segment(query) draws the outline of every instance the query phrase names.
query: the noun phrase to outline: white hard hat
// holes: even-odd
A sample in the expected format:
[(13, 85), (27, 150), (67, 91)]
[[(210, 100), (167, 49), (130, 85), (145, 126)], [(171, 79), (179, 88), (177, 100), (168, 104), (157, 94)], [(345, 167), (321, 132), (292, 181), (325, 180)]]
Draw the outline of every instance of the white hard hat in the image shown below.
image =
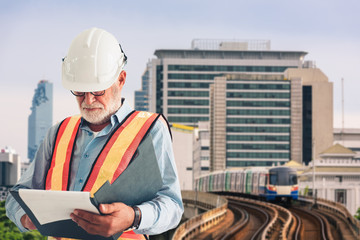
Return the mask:
[(116, 38), (111, 34), (104, 30), (96, 28), (91, 28), (80, 33), (72, 42), (69, 49), (68, 54), (63, 60), (62, 67), (62, 83), (64, 87), (70, 90), (84, 92), (102, 91), (110, 87), (118, 78), (126, 62), (126, 56), (123, 52)]

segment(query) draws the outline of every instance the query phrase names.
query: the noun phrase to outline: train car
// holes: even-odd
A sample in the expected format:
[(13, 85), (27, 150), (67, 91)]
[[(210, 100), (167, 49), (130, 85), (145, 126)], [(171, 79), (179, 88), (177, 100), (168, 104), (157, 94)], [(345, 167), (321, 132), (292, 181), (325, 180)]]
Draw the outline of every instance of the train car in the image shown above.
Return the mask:
[(275, 167), (269, 169), (269, 173), (268, 182), (266, 186), (267, 190), (266, 199), (270, 201), (277, 200), (282, 200), (286, 199), (288, 202), (292, 199), (297, 200), (298, 198), (298, 186), (297, 175), (296, 170), (288, 167)]
[(258, 196), (270, 201), (286, 199), (288, 201), (292, 199), (298, 199), (298, 186), (296, 170), (288, 167), (274, 167), (270, 168), (260, 167), (251, 167), (253, 168), (241, 169), (230, 169), (230, 170), (214, 172), (207, 175), (202, 176), (195, 181), (195, 185), (199, 191), (216, 192), (235, 192), (245, 194)]

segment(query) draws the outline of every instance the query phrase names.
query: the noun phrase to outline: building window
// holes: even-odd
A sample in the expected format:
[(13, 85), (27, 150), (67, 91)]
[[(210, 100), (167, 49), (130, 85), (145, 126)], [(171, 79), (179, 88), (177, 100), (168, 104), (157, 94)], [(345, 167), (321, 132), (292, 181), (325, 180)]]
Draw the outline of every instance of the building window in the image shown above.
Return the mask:
[(347, 192), (345, 189), (335, 189), (335, 201), (343, 204), (346, 205)]

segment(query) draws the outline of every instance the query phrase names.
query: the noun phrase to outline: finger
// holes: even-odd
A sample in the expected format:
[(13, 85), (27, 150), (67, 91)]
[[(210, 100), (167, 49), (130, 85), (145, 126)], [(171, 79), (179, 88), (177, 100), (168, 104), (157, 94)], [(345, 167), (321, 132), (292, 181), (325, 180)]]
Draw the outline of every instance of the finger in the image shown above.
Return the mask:
[(91, 234), (99, 234), (99, 232), (101, 229), (101, 227), (100, 226), (87, 221), (86, 220), (79, 217), (74, 214), (71, 214), (71, 217), (73, 221), (77, 223), (77, 225), (84, 229), (87, 232)]
[(126, 205), (122, 203), (113, 203), (111, 204), (100, 204), (99, 210), (100, 208), (101, 213), (106, 214), (111, 214), (117, 211), (119, 211)]
[(76, 209), (72, 214), (74, 215), (74, 218), (83, 220), (84, 221), (94, 224), (100, 224), (102, 221), (101, 216), (97, 214), (92, 213), (85, 211)]

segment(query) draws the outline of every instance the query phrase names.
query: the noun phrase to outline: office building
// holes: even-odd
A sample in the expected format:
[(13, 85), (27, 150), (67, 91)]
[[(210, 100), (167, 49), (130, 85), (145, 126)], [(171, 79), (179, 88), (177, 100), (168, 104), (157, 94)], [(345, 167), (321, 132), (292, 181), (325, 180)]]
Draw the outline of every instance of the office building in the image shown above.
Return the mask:
[(43, 140), (48, 130), (52, 126), (53, 120), (53, 84), (46, 80), (41, 80), (38, 84), (36, 89), (32, 100), (31, 113), (28, 119), (28, 158), (31, 162), (34, 158), (36, 152), (40, 144)]
[(200, 122), (198, 123), (198, 127), (194, 129), (193, 146), (193, 173), (194, 179), (195, 179), (210, 172), (210, 123), (211, 122), (208, 121), (204, 122)]
[(160, 49), (155, 51), (156, 58), (151, 60), (150, 69), (151, 73), (149, 77), (150, 84), (149, 93), (153, 96), (149, 99), (150, 111), (163, 113), (168, 118), (169, 122), (192, 126), (197, 126), (199, 121), (209, 121), (209, 93), (210, 85), (214, 83), (214, 78), (226, 74), (246, 73), (257, 74), (282, 74), (287, 68), (298, 68), (302, 67), (304, 57), (307, 52), (297, 51), (270, 51), (270, 41), (248, 41), (248, 42), (220, 40), (194, 40), (192, 44), (192, 49)]
[(135, 97), (134, 102), (135, 106), (135, 110), (142, 111), (149, 111), (149, 88), (151, 69), (151, 62), (149, 62), (145, 71), (142, 76), (141, 86), (141, 90), (135, 91)]
[(304, 68), (294, 69), (285, 70), (284, 75), (272, 74), (230, 74), (214, 78), (216, 82), (210, 86), (210, 169), (214, 171), (232, 167), (265, 166), (281, 165), (291, 160), (300, 163), (308, 164), (312, 159), (313, 155), (317, 156), (332, 145), (333, 139), (332, 134), (332, 84), (318, 68)]
[(1, 149), (0, 154), (0, 201), (2, 201), (6, 199), (7, 194), (10, 187), (14, 186), (20, 177), (21, 169), (21, 164), (19, 155), (12, 149), (8, 147), (3, 148), (5, 149)]
[[(167, 117), (170, 123), (175, 123), (197, 127), (200, 121), (209, 121), (210, 137), (209, 141), (210, 171), (221, 170), (231, 167), (246, 166), (269, 166), (283, 164), (290, 160), (307, 164), (311, 161), (313, 155), (317, 155), (332, 145), (333, 141), (332, 131), (332, 84), (323, 73), (310, 62), (303, 60), (307, 53), (302, 51), (278, 51), (270, 50), (270, 41), (193, 40), (192, 49), (160, 49), (155, 51), (156, 58), (151, 60), (147, 66), (149, 83), (149, 105), (150, 111), (162, 113)], [(200, 166), (197, 161), (194, 166), (194, 170)]]

